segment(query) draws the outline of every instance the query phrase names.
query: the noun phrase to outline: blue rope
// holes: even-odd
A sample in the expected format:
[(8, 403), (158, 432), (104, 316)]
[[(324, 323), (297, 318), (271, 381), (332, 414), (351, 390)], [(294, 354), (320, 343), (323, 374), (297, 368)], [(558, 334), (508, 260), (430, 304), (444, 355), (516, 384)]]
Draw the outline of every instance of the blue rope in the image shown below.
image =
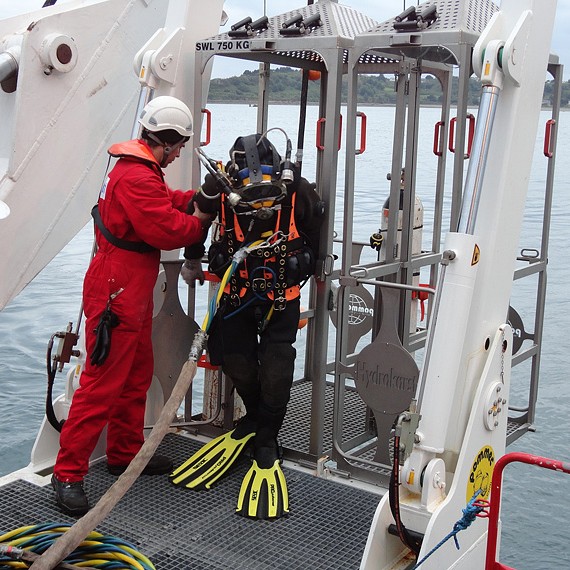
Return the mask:
[(455, 523), (452, 531), (443, 539), (426, 555), (418, 562), (416, 564), (411, 570), (416, 570), (422, 564), (436, 551), (451, 538), (453, 537), (455, 542), (456, 547), (459, 551), (460, 546), (456, 535), (462, 530), (467, 529), (475, 520), (477, 515), (484, 510), (484, 507), (474, 504), (478, 496), (483, 491), (479, 488), (462, 511), (463, 515), (462, 518)]

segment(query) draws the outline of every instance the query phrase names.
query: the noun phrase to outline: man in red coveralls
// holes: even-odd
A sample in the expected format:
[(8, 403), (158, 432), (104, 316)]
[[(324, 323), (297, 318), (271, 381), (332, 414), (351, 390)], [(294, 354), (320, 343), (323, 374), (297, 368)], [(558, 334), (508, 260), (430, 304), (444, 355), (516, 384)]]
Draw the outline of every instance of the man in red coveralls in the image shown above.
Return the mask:
[[(160, 250), (171, 250), (203, 241), (210, 218), (195, 205), (192, 214), (185, 213), (195, 192), (171, 190), (165, 182), (162, 169), (175, 160), (192, 134), (192, 115), (187, 106), (174, 97), (160, 96), (150, 101), (142, 111), (139, 121), (143, 128), (141, 138), (111, 146), (108, 153), (118, 160), (103, 184), (97, 205), (92, 211), (96, 224), (97, 251), (85, 276), (83, 294), (87, 358), (78, 388), (73, 397), (69, 415), (62, 428), (59, 451), (52, 480), (57, 502), (63, 512), (73, 515), (84, 515), (90, 508), (82, 481), (88, 470), (89, 459), (105, 426), (107, 426), (107, 465), (110, 473), (120, 476), (145, 442), (143, 432), (146, 395), (153, 376), (153, 354), (151, 340), (151, 324), (153, 309), (153, 290), (159, 269)], [(166, 474), (173, 469), (169, 457), (155, 455), (144, 470), (145, 474)]]

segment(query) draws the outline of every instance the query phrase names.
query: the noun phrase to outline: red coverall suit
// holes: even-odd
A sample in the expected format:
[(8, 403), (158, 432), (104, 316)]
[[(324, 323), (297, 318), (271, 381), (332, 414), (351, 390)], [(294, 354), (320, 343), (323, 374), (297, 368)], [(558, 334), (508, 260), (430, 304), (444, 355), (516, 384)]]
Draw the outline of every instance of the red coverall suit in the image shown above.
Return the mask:
[[(156, 249), (141, 254), (112, 246), (96, 227), (97, 252), (85, 276), (83, 294), (87, 358), (78, 389), (74, 394), (69, 416), (63, 426), (60, 438), (60, 449), (54, 470), (55, 476), (62, 482), (81, 481), (87, 473), (89, 460), (103, 429), (107, 425), (107, 461), (113, 465), (126, 465), (134, 458), (144, 441), (143, 431), (146, 396), (153, 374), (153, 354), (151, 340), (151, 324), (153, 309), (153, 290), (159, 269), (160, 249), (171, 250), (202, 240), (205, 235), (200, 219), (185, 213), (194, 192), (170, 191), (164, 180), (163, 173), (146, 142), (135, 140), (113, 145), (109, 150), (109, 155), (120, 158), (103, 184), (98, 203), (101, 218), (106, 228), (117, 238), (134, 242), (144, 242)], [(91, 365), (89, 358), (95, 343), (94, 331), (111, 295), (120, 291), (111, 302), (111, 309), (119, 318), (119, 325), (113, 329), (111, 347), (107, 358), (101, 366)]]

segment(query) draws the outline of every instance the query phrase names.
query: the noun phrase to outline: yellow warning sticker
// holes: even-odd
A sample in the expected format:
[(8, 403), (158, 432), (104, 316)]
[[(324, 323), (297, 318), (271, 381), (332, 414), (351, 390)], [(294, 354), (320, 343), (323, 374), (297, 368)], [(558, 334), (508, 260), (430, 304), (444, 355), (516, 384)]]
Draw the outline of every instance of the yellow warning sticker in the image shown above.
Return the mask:
[(495, 462), (495, 455), (492, 446), (484, 446), (474, 458), (466, 491), (466, 502), (470, 501), (478, 490), (480, 492), (476, 499), (488, 499), (491, 487), (491, 480)]
[(473, 252), (471, 264), (472, 266), (477, 264), (479, 262), (480, 258), (480, 249), (478, 245), (476, 243)]

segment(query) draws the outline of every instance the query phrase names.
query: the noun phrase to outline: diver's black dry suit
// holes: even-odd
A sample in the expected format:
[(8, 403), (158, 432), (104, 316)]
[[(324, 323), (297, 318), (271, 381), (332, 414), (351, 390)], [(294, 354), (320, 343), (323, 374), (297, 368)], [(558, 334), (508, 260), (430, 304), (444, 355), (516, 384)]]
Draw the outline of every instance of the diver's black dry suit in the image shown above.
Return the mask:
[[(208, 252), (209, 270), (222, 277), (234, 254), (244, 245), (266, 240), (279, 231), (290, 238), (278, 240), (274, 237), (271, 247), (253, 250), (239, 266), (224, 293), (210, 329), (208, 345), (211, 363), (222, 366), (223, 372), (230, 377), (245, 406), (248, 418), (257, 421), (256, 448), (263, 447), (275, 441), (284, 419), (292, 385), (296, 352), (294, 347), (300, 316), (300, 285), (314, 273), (323, 211), (315, 186), (295, 172), (294, 181), (287, 186), (287, 194), (268, 220), (250, 214), (236, 215), (211, 175), (207, 175), (202, 190), (194, 198), (202, 211), (218, 215), (220, 225), (220, 238), (212, 244)], [(185, 258), (198, 259), (204, 251), (199, 245), (185, 249)], [(219, 193), (219, 199), (207, 199)]]

